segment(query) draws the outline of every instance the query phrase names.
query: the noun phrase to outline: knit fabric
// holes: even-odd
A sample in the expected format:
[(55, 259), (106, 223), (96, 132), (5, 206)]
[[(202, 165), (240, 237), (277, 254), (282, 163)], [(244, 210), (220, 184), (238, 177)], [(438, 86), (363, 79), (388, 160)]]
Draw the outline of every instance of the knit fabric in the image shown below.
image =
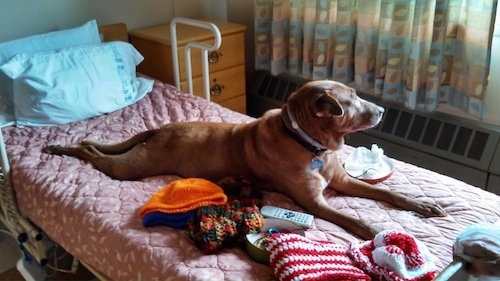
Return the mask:
[(354, 265), (348, 255), (346, 247), (327, 241), (314, 241), (300, 235), (290, 233), (286, 234), (275, 234), (270, 237), (270, 265), (276, 278), (281, 281), (305, 281), (334, 280), (361, 280), (366, 281), (371, 279), (368, 275)]
[(188, 220), (188, 229), (192, 238), (200, 250), (205, 254), (211, 254), (219, 251), (231, 243), (243, 241), (246, 234), (251, 233), (258, 233), (260, 229), (264, 224), (264, 220), (259, 209), (255, 206), (252, 207), (244, 206), (238, 200), (218, 206), (206, 206), (199, 208), (196, 220)]
[(167, 226), (175, 228), (187, 228), (187, 221), (192, 218), (196, 216), (196, 211), (190, 211), (188, 212), (175, 214), (171, 214), (160, 212), (151, 212), (143, 216), (143, 225), (146, 227), (162, 226)]
[(373, 240), (362, 242), (352, 242), (349, 247), (349, 254), (355, 262), (358, 267), (362, 269), (373, 277), (381, 280), (408, 281), (422, 281), (431, 280), (436, 276), (437, 270), (433, 261), (433, 257), (425, 245), (412, 236), (408, 234), (396, 231), (382, 231), (375, 236)]
[(255, 187), (251, 181), (244, 177), (240, 176), (229, 176), (217, 182), (217, 183), (224, 191), (228, 198), (228, 201), (236, 200), (240, 201), (242, 205), (247, 206), (261, 206), (262, 193), (257, 189)]
[(147, 214), (152, 212), (175, 213), (182, 213), (198, 209), (199, 207), (211, 205), (219, 205), (227, 203), (227, 197), (221, 187), (214, 183), (204, 179), (198, 178), (187, 178), (173, 181), (153, 195), (147, 203), (140, 209), (139, 214), (142, 217)]
[(257, 204), (260, 202), (261, 193), (257, 191), (249, 181), (242, 177), (228, 177), (218, 182), (228, 196), (227, 204), (214, 206), (204, 206), (199, 208), (196, 217), (188, 221), (188, 228), (190, 235), (202, 253), (209, 254), (215, 253), (232, 244), (244, 241), (245, 235), (249, 233), (258, 233), (264, 224), (264, 219)]

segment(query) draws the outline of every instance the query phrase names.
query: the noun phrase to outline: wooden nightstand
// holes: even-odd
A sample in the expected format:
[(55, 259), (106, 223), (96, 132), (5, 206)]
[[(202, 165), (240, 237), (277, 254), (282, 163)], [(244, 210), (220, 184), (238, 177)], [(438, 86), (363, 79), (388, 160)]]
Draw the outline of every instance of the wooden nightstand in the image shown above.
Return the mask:
[[(246, 113), (245, 55), (244, 42), (244, 32), (247, 26), (226, 22), (202, 19), (213, 23), (220, 29), (222, 40), (221, 46), (217, 51), (209, 52), (209, 64), (211, 95), (211, 100), (236, 111)], [(175, 85), (173, 69), (170, 34), (170, 25), (168, 24), (129, 32), (130, 41), (145, 58), (138, 67), (139, 72), (170, 84)], [(213, 44), (213, 36), (210, 30), (178, 23), (177, 28), (177, 38), (181, 89), (187, 92), (186, 72), (184, 58), (184, 50), (187, 43), (194, 40), (204, 43)], [(195, 94), (204, 97), (203, 89), (201, 55), (201, 51), (197, 49), (191, 49), (193, 88)]]

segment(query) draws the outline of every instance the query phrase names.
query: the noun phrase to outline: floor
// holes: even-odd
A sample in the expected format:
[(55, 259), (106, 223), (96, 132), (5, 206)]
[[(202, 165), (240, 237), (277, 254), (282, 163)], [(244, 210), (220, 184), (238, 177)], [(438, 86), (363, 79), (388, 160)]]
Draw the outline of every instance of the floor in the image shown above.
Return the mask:
[(16, 262), (23, 256), (17, 244), (17, 239), (11, 234), (7, 231), (5, 226), (0, 222), (0, 274), (12, 268), (16, 266)]
[[(6, 230), (6, 228), (0, 221), (0, 281), (8, 280), (11, 281), (22, 281), (24, 279), (20, 272), (16, 269), (16, 264), (23, 255), (18, 245), (16, 238)], [(45, 270), (48, 276), (45, 280), (97, 280), (87, 269), (80, 265), (76, 273), (70, 273), (56, 272), (47, 268)], [(60, 268), (69, 268), (72, 261), (71, 255), (67, 255), (59, 261)]]

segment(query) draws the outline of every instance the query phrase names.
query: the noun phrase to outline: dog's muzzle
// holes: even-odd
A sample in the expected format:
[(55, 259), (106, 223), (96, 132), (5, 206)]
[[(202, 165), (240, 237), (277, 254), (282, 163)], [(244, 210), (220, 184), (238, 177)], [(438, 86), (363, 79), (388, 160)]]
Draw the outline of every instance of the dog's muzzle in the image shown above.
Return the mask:
[(385, 108), (380, 106), (378, 106), (378, 112), (379, 114), (375, 125), (376, 125), (381, 121), (383, 116), (385, 112)]

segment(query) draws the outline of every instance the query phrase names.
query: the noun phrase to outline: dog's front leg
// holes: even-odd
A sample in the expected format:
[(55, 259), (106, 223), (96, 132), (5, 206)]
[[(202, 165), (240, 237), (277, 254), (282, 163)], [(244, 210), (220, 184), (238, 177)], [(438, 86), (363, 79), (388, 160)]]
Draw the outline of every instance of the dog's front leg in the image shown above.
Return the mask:
[(440, 205), (433, 202), (429, 202), (416, 199), (388, 190), (382, 189), (357, 179), (351, 177), (346, 174), (341, 180), (335, 181), (335, 184), (331, 183), (329, 187), (334, 189), (337, 191), (349, 196), (361, 197), (385, 202), (405, 210), (414, 211), (426, 217), (430, 217), (437, 216), (442, 217), (447, 215), (445, 210)]
[(286, 191), (286, 193), (306, 210), (317, 217), (321, 218), (337, 225), (363, 239), (372, 239), (374, 235), (380, 232), (380, 230), (364, 221), (347, 215), (342, 213), (327, 203), (323, 195), (323, 188), (319, 182), (317, 184), (313, 184), (310, 180), (309, 182), (291, 189)]
[(353, 233), (361, 238), (366, 240), (371, 239), (381, 230), (377, 228), (364, 221), (347, 215), (340, 212), (336, 209), (327, 203), (322, 195), (321, 195), (304, 204), (304, 207), (318, 217), (326, 220), (337, 225), (350, 232)]

